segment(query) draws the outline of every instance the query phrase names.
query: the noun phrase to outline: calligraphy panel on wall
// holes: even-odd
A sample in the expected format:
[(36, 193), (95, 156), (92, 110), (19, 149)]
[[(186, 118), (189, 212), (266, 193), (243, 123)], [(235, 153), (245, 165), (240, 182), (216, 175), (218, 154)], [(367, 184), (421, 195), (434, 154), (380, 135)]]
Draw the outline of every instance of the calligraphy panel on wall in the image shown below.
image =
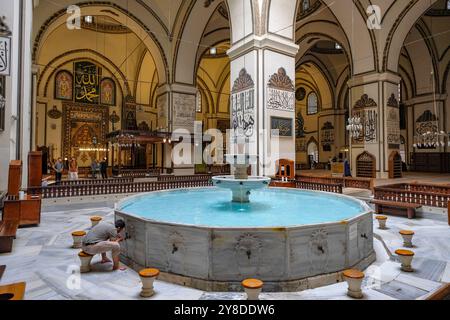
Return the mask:
[(10, 52), (11, 42), (11, 38), (9, 37), (1, 36), (0, 39), (0, 75), (10, 76), (10, 68), (11, 68), (10, 64), (11, 50)]
[(99, 78), (101, 74), (101, 69), (93, 63), (86, 61), (74, 62), (75, 77), (74, 86), (75, 102), (81, 103), (98, 104), (100, 99), (99, 88)]
[(387, 141), (389, 149), (399, 149), (401, 141), (400, 140), (400, 114), (399, 105), (394, 93), (392, 94), (388, 101), (387, 106), (386, 131), (387, 129)]
[(352, 138), (352, 144), (377, 143), (377, 133), (378, 119), (377, 104), (371, 97), (370, 99), (366, 93), (355, 104), (352, 112), (353, 116), (359, 117), (361, 119), (362, 129), (359, 138)]
[(73, 99), (73, 78), (72, 73), (66, 70), (62, 70), (57, 73), (55, 77), (55, 89), (54, 93), (55, 99), (72, 101)]
[(234, 83), (230, 99), (231, 107), (231, 111), (232, 129), (235, 130), (235, 135), (242, 136), (249, 138), (254, 135), (255, 115), (254, 83), (251, 77), (244, 68), (240, 71), (239, 76)]
[[(273, 117), (271, 117), (271, 130), (272, 136), (287, 137), (292, 137), (293, 135), (293, 120), (289, 118)], [(277, 135), (277, 131), (278, 129), (278, 133)]]
[(279, 68), (277, 73), (271, 76), (269, 82), (267, 86), (267, 108), (270, 109), (282, 111), (294, 112), (295, 108), (295, 90), (294, 85), (291, 79), (287, 76), (285, 68)]
[(114, 106), (116, 103), (116, 86), (114, 81), (110, 78), (105, 78), (101, 80), (100, 89), (100, 93), (101, 97), (100, 100), (101, 104), (106, 105)]

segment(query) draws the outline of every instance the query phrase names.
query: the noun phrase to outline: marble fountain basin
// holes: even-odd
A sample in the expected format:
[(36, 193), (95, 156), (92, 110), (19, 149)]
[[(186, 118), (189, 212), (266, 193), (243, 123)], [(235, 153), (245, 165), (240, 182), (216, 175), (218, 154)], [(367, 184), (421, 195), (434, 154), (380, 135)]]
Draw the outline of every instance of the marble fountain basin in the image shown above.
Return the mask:
[(122, 243), (122, 262), (137, 270), (146, 267), (158, 268), (161, 272), (160, 280), (171, 282), (207, 291), (239, 291), (241, 281), (247, 278), (259, 278), (265, 282), (264, 290), (282, 292), (297, 291), (335, 283), (342, 280), (341, 271), (353, 267), (364, 269), (374, 261), (372, 211), (366, 203), (346, 196), (322, 192), (272, 188), (252, 191), (249, 203), (230, 202), (232, 192), (214, 187), (155, 192), (137, 195), (123, 200), (116, 204), (115, 219), (123, 219), (126, 223), (127, 240)]

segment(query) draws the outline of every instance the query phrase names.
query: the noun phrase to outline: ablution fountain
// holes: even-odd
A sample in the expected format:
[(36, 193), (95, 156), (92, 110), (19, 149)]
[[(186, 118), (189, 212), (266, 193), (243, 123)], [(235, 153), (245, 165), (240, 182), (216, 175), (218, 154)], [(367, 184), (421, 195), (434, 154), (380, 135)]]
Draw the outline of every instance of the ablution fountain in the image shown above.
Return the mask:
[(239, 291), (243, 278), (258, 278), (265, 282), (264, 290), (276, 292), (297, 291), (335, 283), (343, 270), (351, 268), (365, 269), (374, 261), (372, 212), (365, 202), (347, 196), (322, 192), (280, 188), (268, 188), (270, 178), (247, 176), (247, 167), (258, 159), (255, 155), (227, 155), (227, 161), (235, 166), (234, 175), (213, 178), (214, 187), (159, 191), (132, 196), (119, 202), (116, 206), (116, 219), (123, 219), (126, 223), (127, 240), (123, 243), (121, 261), (137, 271), (143, 268), (157, 268), (161, 271), (160, 280), (208, 291)]

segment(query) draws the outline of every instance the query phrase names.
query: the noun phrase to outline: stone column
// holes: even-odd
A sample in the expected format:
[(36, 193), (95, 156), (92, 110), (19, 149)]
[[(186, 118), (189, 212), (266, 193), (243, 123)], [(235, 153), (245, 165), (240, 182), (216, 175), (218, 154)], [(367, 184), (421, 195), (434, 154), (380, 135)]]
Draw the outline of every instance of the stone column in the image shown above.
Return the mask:
[[(182, 130), (187, 134), (194, 135), (194, 125), (196, 113), (197, 88), (191, 86), (179, 84), (163, 85), (157, 90), (158, 122), (158, 131), (162, 133), (171, 133), (177, 131)], [(173, 167), (175, 175), (188, 175), (193, 174), (195, 168), (192, 156), (192, 162), (183, 164), (173, 164), (172, 159), (172, 153), (174, 144), (169, 143), (169, 138), (172, 139), (172, 137), (167, 136), (168, 140), (164, 145), (164, 167)]]
[(350, 158), (353, 177), (357, 176), (357, 158), (365, 152), (376, 159), (376, 178), (387, 178), (389, 171), (389, 157), (392, 152), (399, 152), (400, 148), (400, 120), (398, 96), (399, 92), (398, 87), (401, 79), (398, 75), (391, 73), (378, 73), (354, 77), (348, 82), (350, 90), (350, 117), (357, 115), (362, 119), (363, 128), (359, 139), (351, 139)]
[[(236, 147), (237, 140), (242, 139), (248, 142), (248, 149), (245, 151), (251, 155), (258, 155), (260, 162), (256, 165), (252, 165), (252, 175), (271, 176), (275, 174), (275, 165), (277, 160), (284, 159), (295, 161), (295, 57), (299, 47), (291, 40), (281, 36), (267, 33), (260, 35), (253, 34), (248, 35), (243, 41), (236, 42), (228, 52), (231, 60), (231, 83), (232, 87), (230, 113), (231, 111), (231, 128), (235, 130), (235, 137), (231, 137), (230, 145), (232, 153), (243, 152)], [(272, 129), (280, 129), (279, 136), (271, 132)], [(279, 143), (279, 151), (274, 144), (277, 139)]]

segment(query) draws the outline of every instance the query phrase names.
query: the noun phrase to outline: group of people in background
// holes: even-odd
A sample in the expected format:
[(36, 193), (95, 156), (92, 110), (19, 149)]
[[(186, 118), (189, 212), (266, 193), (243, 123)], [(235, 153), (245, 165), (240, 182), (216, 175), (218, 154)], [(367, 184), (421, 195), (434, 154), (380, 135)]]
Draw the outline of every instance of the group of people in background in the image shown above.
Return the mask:
[[(66, 159), (63, 162), (62, 158), (58, 158), (54, 163), (49, 165), (55, 172), (55, 179), (56, 183), (61, 182), (64, 170), (68, 170), (68, 176), (69, 180), (79, 180), (79, 169), (77, 161), (73, 156), (70, 160)], [(91, 174), (92, 178), (97, 179), (100, 173), (102, 179), (108, 179), (107, 170), (108, 166), (107, 159), (108, 158), (104, 158), (99, 162), (95, 159), (92, 160), (91, 167)]]

